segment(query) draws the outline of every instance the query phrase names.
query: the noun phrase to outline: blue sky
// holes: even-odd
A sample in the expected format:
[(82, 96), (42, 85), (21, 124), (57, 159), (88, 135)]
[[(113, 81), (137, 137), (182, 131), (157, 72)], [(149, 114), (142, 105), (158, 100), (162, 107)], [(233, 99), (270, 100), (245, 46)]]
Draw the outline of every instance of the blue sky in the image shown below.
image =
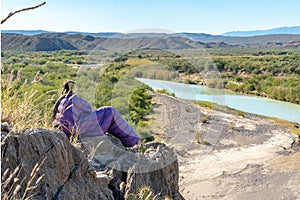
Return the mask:
[[(46, 0), (47, 4), (38, 9), (21, 13), (14, 16), (8, 20), (5, 24), (1, 25), (1, 29), (8, 30), (38, 30), (61, 31), (111, 32), (126, 32), (138, 29), (151, 28), (166, 29), (175, 32), (191, 32), (215, 34), (220, 34), (228, 31), (241, 30), (250, 30), (267, 29), (285, 26), (295, 26), (300, 25), (300, 0), (180, 0), (78, 0)], [(1, 0), (1, 20), (10, 12), (25, 7), (36, 5), (44, 1), (42, 0)]]

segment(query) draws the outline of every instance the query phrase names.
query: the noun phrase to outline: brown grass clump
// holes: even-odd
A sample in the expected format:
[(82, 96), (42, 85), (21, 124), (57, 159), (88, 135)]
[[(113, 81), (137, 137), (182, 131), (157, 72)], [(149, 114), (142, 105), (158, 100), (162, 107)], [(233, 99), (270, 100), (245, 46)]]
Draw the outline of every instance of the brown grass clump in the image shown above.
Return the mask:
[(20, 173), (22, 169), (21, 165), (15, 168), (13, 172), (12, 171), (11, 173), (9, 168), (6, 169), (2, 175), (1, 180), (1, 199), (5, 200), (12, 199), (20, 199), (24, 200), (31, 199), (37, 194), (34, 192), (38, 186), (45, 175), (37, 176), (38, 173), (46, 158), (46, 156), (41, 162), (36, 164), (32, 170), (29, 177), (20, 178)]
[(273, 120), (275, 123), (288, 128), (290, 131), (292, 133), (296, 135), (300, 136), (300, 129), (298, 128), (297, 127), (297, 123), (290, 122), (285, 120), (271, 117), (266, 117), (269, 119)]
[(17, 75), (14, 75), (13, 69), (5, 78), (1, 76), (1, 122), (7, 122), (13, 125), (12, 132), (19, 132), (25, 129), (30, 128), (49, 128), (51, 127), (50, 108), (48, 101), (43, 99), (46, 99), (45, 94), (41, 94), (41, 92), (33, 86), (41, 81), (43, 77), (38, 77), (40, 73), (37, 73), (32, 82), (28, 84), (27, 80), (23, 81), (21, 78), (21, 70), (18, 71)]

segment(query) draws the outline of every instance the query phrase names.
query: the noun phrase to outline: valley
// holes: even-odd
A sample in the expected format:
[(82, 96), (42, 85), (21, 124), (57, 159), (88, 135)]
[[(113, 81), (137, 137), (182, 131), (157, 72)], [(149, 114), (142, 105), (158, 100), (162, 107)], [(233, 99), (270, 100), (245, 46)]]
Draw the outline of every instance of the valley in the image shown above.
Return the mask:
[[(1, 121), (13, 124), (11, 133), (18, 133), (30, 128), (52, 129), (51, 113), (55, 101), (61, 94), (60, 88), (65, 79), (75, 80), (78, 95), (90, 102), (94, 109), (110, 105), (115, 107), (138, 133), (142, 144), (155, 141), (164, 143), (176, 152), (179, 165), (179, 190), (185, 199), (298, 199), (300, 179), (299, 156), (299, 122), (297, 117), (300, 100), (300, 52), (299, 47), (300, 35), (269, 35), (244, 37), (216, 36), (201, 34), (184, 33), (180, 35), (148, 34), (130, 34), (111, 37), (115, 33), (106, 33), (102, 36), (77, 33), (52, 33), (42, 32), (34, 35), (26, 35), (11, 33), (2, 33), (1, 70)], [(229, 103), (235, 101), (244, 107), (254, 105), (243, 99), (249, 95), (255, 96), (259, 99), (267, 97), (271, 104), (276, 100), (283, 105), (292, 105), (290, 110), (279, 107), (280, 113), (290, 122), (273, 117), (263, 117), (264, 113), (252, 114), (246, 111), (231, 109), (212, 99), (208, 91), (222, 91), (238, 98), (228, 99)], [(196, 91), (192, 96), (199, 95), (207, 99), (184, 100), (182, 95), (188, 90), (181, 85), (187, 85)], [(156, 80), (161, 87), (150, 87), (138, 80), (139, 78)], [(262, 104), (260, 111), (272, 109)], [(205, 87), (206, 91), (200, 93), (198, 87)], [(164, 81), (175, 85), (174, 89)]]

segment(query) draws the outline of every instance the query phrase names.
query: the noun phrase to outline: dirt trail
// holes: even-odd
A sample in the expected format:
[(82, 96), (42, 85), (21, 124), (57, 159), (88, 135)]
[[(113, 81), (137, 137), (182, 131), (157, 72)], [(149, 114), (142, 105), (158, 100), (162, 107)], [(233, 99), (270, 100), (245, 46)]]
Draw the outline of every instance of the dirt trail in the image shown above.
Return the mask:
[(243, 117), (239, 112), (228, 110), (224, 112), (216, 111), (200, 107), (174, 98), (159, 94), (154, 94), (154, 101), (157, 103), (154, 110), (155, 112), (156, 126), (152, 129), (161, 136), (177, 150), (178, 154), (180, 170), (180, 184), (181, 192), (186, 199), (270, 199), (274, 200), (279, 199), (300, 199), (300, 153), (291, 149), (291, 145), (296, 137), (287, 128), (277, 125), (271, 120), (255, 115), (245, 113)]

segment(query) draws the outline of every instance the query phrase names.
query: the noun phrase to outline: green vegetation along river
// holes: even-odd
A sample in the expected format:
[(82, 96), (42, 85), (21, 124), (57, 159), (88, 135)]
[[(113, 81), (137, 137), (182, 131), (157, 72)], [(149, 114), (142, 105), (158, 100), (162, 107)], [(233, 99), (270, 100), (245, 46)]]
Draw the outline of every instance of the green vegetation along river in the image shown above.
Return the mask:
[(281, 101), (274, 100), (267, 98), (260, 97), (247, 95), (243, 95), (232, 93), (226, 92), (223, 90), (211, 89), (206, 86), (200, 86), (187, 84), (177, 83), (167, 81), (157, 80), (150, 79), (138, 78), (138, 80), (150, 86), (155, 89), (165, 89), (169, 92), (174, 93), (176, 97), (184, 99), (193, 100), (209, 101), (232, 108), (246, 112), (282, 119), (293, 122), (300, 123), (300, 105), (295, 104)]

